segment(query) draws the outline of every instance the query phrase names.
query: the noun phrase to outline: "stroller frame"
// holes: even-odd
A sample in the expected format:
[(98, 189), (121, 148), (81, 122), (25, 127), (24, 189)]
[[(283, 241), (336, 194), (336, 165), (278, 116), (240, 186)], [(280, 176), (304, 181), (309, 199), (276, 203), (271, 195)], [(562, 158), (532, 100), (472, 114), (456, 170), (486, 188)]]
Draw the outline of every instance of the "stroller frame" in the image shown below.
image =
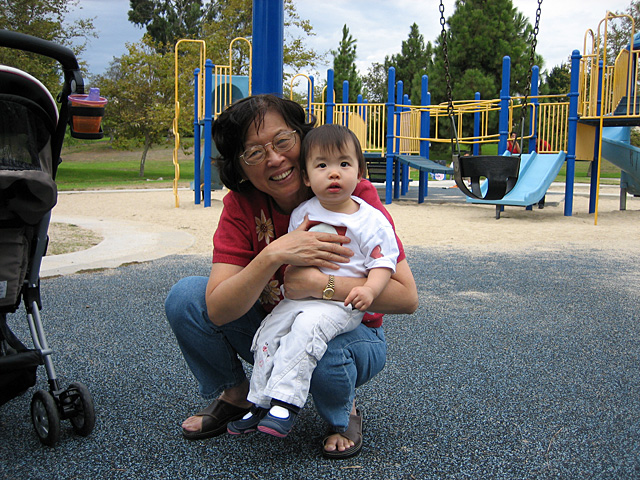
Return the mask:
[[(31, 403), (31, 418), (39, 439), (44, 445), (53, 446), (58, 442), (60, 434), (60, 420), (70, 420), (74, 431), (81, 436), (89, 436), (95, 425), (95, 412), (93, 400), (86, 386), (78, 382), (71, 383), (67, 389), (61, 387), (51, 358), (53, 351), (48, 344), (40, 314), (42, 307), (40, 292), (40, 267), (47, 248), (51, 210), (56, 203), (57, 193), (55, 179), (67, 125), (71, 123), (71, 115), (74, 110), (68, 99), (70, 94), (84, 94), (84, 84), (75, 55), (70, 49), (35, 37), (15, 32), (0, 30), (0, 46), (36, 53), (56, 60), (63, 66), (64, 84), (57, 101), (61, 103), (59, 114), (54, 100), (41, 83), (31, 75), (10, 67), (0, 68), (0, 104), (10, 109), (15, 96), (16, 108), (31, 109), (43, 118), (49, 135), (45, 143), (40, 139), (42, 130), (38, 131), (38, 167), (28, 165), (22, 170), (22, 160), (9, 159), (0, 164), (0, 221), (3, 235), (6, 228), (11, 229), (11, 237), (7, 236), (4, 240), (23, 242), (23, 248), (17, 247), (15, 251), (27, 258), (16, 277), (2, 277), (0, 283), (0, 350), (0, 378), (9, 382), (0, 396), (0, 405), (21, 394), (35, 384), (35, 371), (39, 365), (44, 365), (48, 378), (49, 390), (36, 390)], [(28, 350), (10, 330), (6, 322), (7, 314), (15, 311), (23, 301), (27, 316), (27, 321), (34, 347)], [(29, 200), (24, 208), (18, 206), (20, 196), (24, 191)], [(37, 101), (30, 101), (28, 94), (37, 93)], [(43, 165), (41, 154), (46, 156), (48, 165)], [(101, 138), (101, 133), (94, 136), (82, 138)]]

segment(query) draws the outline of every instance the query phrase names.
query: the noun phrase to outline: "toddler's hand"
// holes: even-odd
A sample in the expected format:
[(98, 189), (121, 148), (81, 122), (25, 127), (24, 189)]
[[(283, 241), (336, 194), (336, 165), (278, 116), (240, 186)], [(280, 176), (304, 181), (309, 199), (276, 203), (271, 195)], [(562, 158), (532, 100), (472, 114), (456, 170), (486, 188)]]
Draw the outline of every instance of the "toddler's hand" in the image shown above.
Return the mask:
[(366, 311), (369, 306), (370, 306), (374, 299), (374, 293), (372, 289), (366, 286), (360, 286), (358, 287), (354, 287), (346, 298), (344, 304), (346, 306), (350, 304), (355, 308), (361, 311)]

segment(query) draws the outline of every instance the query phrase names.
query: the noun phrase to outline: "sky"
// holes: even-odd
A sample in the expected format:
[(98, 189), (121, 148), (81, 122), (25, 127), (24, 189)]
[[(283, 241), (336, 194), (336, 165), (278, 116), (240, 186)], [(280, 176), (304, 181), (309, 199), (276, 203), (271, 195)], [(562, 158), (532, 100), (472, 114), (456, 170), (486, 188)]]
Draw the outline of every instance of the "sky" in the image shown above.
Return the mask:
[[(337, 49), (342, 36), (343, 25), (347, 24), (350, 33), (357, 42), (357, 58), (356, 65), (362, 75), (366, 73), (373, 62), (383, 63), (385, 56), (400, 53), (402, 42), (408, 38), (411, 24), (416, 23), (425, 40), (434, 43), (441, 30), (439, 15), (439, 0), (295, 0), (296, 10), (302, 19), (309, 20), (316, 35), (307, 38), (306, 45), (320, 53), (325, 53), (332, 49)], [(623, 11), (631, 4), (629, 0), (544, 0), (542, 6), (537, 51), (546, 60), (542, 70), (550, 70), (555, 66), (567, 61), (575, 49), (582, 51), (586, 29), (596, 30), (608, 11)], [(112, 59), (126, 53), (125, 43), (132, 43), (140, 40), (145, 30), (136, 27), (128, 21), (129, 0), (80, 0), (80, 9), (73, 12), (68, 19), (93, 17), (99, 39), (91, 39), (83, 59), (87, 61), (92, 74), (102, 74)], [(513, 0), (514, 6), (534, 23), (538, 0)], [(445, 16), (449, 17), (454, 12), (454, 0), (444, 0)], [(319, 68), (320, 75), (325, 76), (333, 57), (327, 53), (327, 64)]]

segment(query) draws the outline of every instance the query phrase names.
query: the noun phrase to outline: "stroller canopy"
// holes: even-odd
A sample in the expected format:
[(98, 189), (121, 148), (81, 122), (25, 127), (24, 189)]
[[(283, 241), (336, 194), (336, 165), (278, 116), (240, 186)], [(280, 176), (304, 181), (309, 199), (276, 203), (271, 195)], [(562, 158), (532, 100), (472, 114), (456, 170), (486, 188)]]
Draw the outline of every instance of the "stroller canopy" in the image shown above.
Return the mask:
[(53, 177), (53, 161), (51, 149), (51, 139), (58, 122), (58, 109), (53, 97), (40, 81), (23, 71), (10, 67), (0, 65), (0, 221), (18, 218), (28, 224), (36, 224), (57, 202), (57, 189)]

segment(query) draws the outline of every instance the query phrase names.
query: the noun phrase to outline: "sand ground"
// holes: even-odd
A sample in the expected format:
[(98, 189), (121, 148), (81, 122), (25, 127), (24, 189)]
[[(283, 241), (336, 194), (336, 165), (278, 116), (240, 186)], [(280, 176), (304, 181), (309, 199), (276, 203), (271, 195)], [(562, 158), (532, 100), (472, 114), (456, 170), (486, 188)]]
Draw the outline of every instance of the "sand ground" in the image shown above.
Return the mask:
[[(416, 198), (417, 186), (412, 186), (406, 198), (402, 197), (387, 206), (394, 219), (399, 236), (405, 245), (486, 250), (561, 249), (586, 247), (607, 250), (617, 254), (637, 254), (640, 243), (640, 198), (627, 196), (627, 210), (619, 211), (619, 187), (602, 185), (598, 202), (597, 226), (593, 214), (589, 214), (588, 185), (576, 185), (574, 192), (573, 216), (564, 216), (564, 185), (554, 184), (548, 193), (545, 208), (528, 211), (521, 207), (506, 207), (499, 220), (495, 219), (495, 207), (491, 205), (474, 205), (465, 203), (462, 196), (451, 195), (452, 189), (445, 190), (448, 185), (431, 181), (428, 202), (418, 204)], [(52, 214), (52, 222), (67, 217), (88, 218), (143, 226), (147, 231), (188, 233), (194, 240), (190, 246), (175, 254), (209, 254), (212, 249), (212, 236), (217, 224), (226, 190), (212, 192), (211, 208), (195, 204), (193, 192), (186, 189), (178, 190), (178, 208), (173, 190), (108, 191), (61, 193)], [(58, 241), (55, 228), (50, 231), (52, 244)]]

